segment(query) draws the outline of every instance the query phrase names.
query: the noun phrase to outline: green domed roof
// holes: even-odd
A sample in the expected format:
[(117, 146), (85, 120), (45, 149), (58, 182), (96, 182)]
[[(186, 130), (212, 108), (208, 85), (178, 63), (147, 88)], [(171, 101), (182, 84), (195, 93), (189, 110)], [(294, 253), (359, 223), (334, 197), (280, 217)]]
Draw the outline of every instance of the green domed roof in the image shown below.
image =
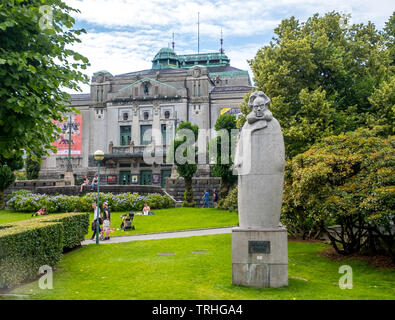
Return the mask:
[(155, 56), (153, 60), (153, 61), (161, 59), (174, 59), (179, 60), (177, 54), (170, 48), (163, 48), (159, 50), (159, 51)]

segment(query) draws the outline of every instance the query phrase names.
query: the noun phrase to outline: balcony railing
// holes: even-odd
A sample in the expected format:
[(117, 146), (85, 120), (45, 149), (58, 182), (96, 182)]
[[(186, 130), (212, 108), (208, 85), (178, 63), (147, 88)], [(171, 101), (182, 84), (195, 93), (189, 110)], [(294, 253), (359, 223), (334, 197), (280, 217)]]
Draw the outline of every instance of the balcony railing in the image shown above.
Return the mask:
[[(148, 146), (144, 145), (136, 146), (131, 146), (127, 145), (129, 146), (113, 146), (112, 149), (112, 154), (139, 154), (143, 155), (144, 151)], [(167, 144), (166, 146), (158, 145), (159, 146), (155, 146), (155, 152), (157, 153), (162, 152), (165, 154), (169, 146)]]

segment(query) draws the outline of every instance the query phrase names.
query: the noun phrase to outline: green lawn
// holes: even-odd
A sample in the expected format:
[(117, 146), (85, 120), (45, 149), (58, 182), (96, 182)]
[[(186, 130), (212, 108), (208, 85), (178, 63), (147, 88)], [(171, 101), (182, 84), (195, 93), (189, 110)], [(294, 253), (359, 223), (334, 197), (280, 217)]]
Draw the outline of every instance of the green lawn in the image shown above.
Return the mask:
[[(334, 262), (326, 258), (317, 256), (319, 252), (329, 247), (323, 243), (289, 242), (289, 286), (284, 288), (271, 288), (261, 289), (233, 286), (231, 282), (231, 234), (160, 240), (140, 241), (118, 244), (89, 245), (65, 255), (54, 273), (54, 287), (51, 291), (38, 289), (37, 281), (13, 290), (11, 294), (27, 294), (32, 299), (186, 299), (299, 299), (395, 299), (395, 270), (379, 269), (359, 261), (350, 259), (342, 262)], [(340, 266), (346, 264), (353, 268), (353, 289), (340, 289), (338, 285), (340, 275), (338, 271)], [(192, 254), (192, 250), (208, 250), (208, 253)], [(174, 252), (176, 255), (157, 255), (162, 252)]]
[[(145, 216), (139, 216), (135, 215), (133, 223), (135, 230), (126, 230), (128, 231), (117, 230), (111, 233), (111, 236), (132, 235), (136, 234), (193, 229), (229, 226), (234, 226), (238, 224), (238, 217), (236, 212), (229, 213), (229, 211), (210, 208), (203, 209), (199, 208), (182, 208), (177, 208), (154, 210), (155, 215)], [(0, 210), (0, 224), (19, 220), (32, 219), (31, 214), (21, 213), (17, 213), (6, 210)], [(111, 228), (120, 229), (121, 221), (120, 215), (127, 212), (111, 212)], [(85, 238), (90, 238), (93, 232), (90, 229)], [(91, 223), (94, 216), (92, 212), (90, 218)]]
[[(181, 230), (205, 228), (229, 226), (234, 226), (238, 225), (238, 217), (237, 212), (230, 213), (229, 211), (210, 208), (201, 209), (201, 208), (182, 208), (177, 208), (154, 210), (153, 209), (154, 215), (144, 216), (135, 215), (133, 222), (136, 230), (117, 230), (111, 233), (111, 236), (133, 235), (135, 234), (160, 232)], [(120, 229), (121, 221), (120, 215), (125, 213), (119, 212), (111, 213), (111, 228)], [(92, 231), (90, 231), (86, 238), (92, 236)], [(90, 216), (91, 223), (93, 219), (93, 212)]]
[(0, 210), (0, 224), (10, 223), (11, 222), (23, 220), (32, 219), (33, 218), (31, 213), (17, 213), (10, 210)]

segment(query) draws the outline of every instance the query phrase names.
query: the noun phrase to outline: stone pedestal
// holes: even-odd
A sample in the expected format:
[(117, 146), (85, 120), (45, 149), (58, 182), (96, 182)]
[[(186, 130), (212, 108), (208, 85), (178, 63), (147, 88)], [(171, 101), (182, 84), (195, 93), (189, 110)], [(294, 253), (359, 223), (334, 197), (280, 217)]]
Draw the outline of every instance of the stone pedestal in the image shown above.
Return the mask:
[(64, 175), (64, 177), (65, 185), (69, 185), (74, 186), (75, 184), (74, 175), (72, 171), (66, 171)]
[(283, 227), (273, 228), (245, 229), (237, 227), (232, 230), (232, 284), (239, 285), (262, 288), (267, 287), (280, 287), (288, 285), (288, 265), (287, 230)]

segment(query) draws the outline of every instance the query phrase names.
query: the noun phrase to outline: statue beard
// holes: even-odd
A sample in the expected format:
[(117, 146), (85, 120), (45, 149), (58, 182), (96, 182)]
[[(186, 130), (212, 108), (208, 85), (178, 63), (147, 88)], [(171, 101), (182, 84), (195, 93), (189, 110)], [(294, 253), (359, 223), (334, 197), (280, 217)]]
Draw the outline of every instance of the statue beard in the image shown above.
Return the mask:
[(252, 124), (258, 121), (262, 120), (271, 121), (273, 118), (273, 116), (270, 110), (266, 110), (263, 112), (263, 116), (259, 117), (258, 118), (253, 110), (247, 117), (247, 120), (249, 124)]

